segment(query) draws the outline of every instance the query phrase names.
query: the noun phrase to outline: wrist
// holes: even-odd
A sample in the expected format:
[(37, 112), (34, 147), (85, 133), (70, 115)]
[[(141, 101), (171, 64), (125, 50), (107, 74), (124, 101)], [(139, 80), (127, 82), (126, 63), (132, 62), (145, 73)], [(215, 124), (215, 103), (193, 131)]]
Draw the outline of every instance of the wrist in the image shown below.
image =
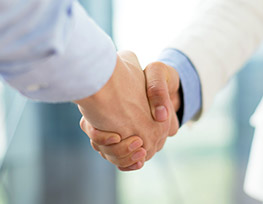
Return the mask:
[(118, 75), (120, 67), (124, 64), (123, 63), (118, 55), (116, 61), (116, 65), (115, 67), (112, 75), (106, 83), (99, 91), (92, 95), (88, 97), (79, 100), (73, 101), (80, 106), (86, 106), (88, 102), (93, 102), (105, 99), (109, 97), (110, 95), (114, 95), (111, 93), (114, 91), (114, 87), (118, 86), (115, 83), (119, 81), (116, 78), (120, 77)]

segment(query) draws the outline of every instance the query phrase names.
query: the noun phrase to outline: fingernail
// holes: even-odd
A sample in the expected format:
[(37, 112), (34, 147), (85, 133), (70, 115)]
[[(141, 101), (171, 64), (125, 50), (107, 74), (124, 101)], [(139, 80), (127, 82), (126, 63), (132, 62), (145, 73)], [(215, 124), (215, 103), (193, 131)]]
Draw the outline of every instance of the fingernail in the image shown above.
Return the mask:
[(113, 136), (114, 137), (110, 137), (110, 138), (106, 140), (106, 145), (109, 145), (119, 143), (120, 139), (119, 137)]
[(143, 162), (137, 162), (137, 163), (129, 167), (127, 167), (131, 170), (136, 170), (141, 168), (143, 164), (141, 163)]
[(137, 140), (135, 141), (129, 145), (129, 150), (132, 151), (133, 151), (142, 146), (142, 144), (141, 140)]
[(145, 157), (145, 152), (144, 151), (140, 151), (136, 153), (132, 156), (132, 160), (135, 161), (136, 161)]
[(159, 106), (155, 108), (155, 114), (156, 120), (160, 122), (165, 121), (168, 119), (168, 114), (167, 110), (165, 106)]

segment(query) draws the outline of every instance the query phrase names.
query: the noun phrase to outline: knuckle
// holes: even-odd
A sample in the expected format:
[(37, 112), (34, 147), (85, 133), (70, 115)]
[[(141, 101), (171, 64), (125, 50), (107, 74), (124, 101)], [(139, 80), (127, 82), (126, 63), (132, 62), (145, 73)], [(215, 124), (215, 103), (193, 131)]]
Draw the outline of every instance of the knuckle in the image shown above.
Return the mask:
[(150, 140), (145, 142), (143, 146), (143, 147), (147, 152), (147, 154), (154, 151), (154, 149), (159, 140), (159, 135), (160, 137), (159, 131), (155, 132), (154, 131), (151, 135)]
[(171, 132), (170, 131), (169, 136), (173, 136), (177, 134), (178, 130), (178, 128), (173, 128)]
[(125, 156), (123, 151), (119, 148), (114, 148), (112, 152), (115, 157), (120, 160), (121, 158), (122, 160), (123, 156)]
[(99, 150), (98, 148), (92, 140), (90, 140), (90, 144), (92, 148), (96, 151), (100, 151)]
[(143, 148), (147, 151), (147, 155), (149, 151), (151, 151), (153, 143), (145, 143), (143, 146)]
[(95, 129), (93, 129), (89, 131), (89, 136), (93, 141), (94, 142), (99, 145), (103, 145), (107, 142), (106, 141), (107, 138), (101, 135), (99, 131)]
[(95, 130), (92, 130), (88, 132), (88, 135), (90, 138), (91, 139), (96, 143), (100, 142), (99, 141), (99, 136), (98, 138)]
[(103, 136), (96, 135), (96, 140), (99, 145), (106, 145), (107, 143), (107, 138), (105, 137), (101, 137)]
[(159, 62), (153, 62), (149, 64), (146, 68), (146, 71), (159, 71), (157, 72), (162, 71), (163, 71), (163, 67), (166, 65), (164, 63), (157, 61)]
[(118, 147), (113, 150), (113, 153), (116, 158), (120, 160), (124, 158), (128, 158), (127, 157), (130, 153), (128, 146), (124, 146), (126, 147)]
[(101, 152), (99, 152), (100, 156), (106, 160), (107, 160), (106, 156)]
[(90, 143), (92, 147), (95, 151), (100, 151), (100, 150), (99, 146), (92, 141), (91, 139), (90, 142)]
[(147, 151), (146, 161), (150, 160), (155, 154), (157, 152), (154, 150), (150, 150), (152, 151)]
[(104, 137), (101, 137), (96, 134), (97, 133), (93, 133), (89, 134), (91, 140), (98, 145), (104, 145), (106, 140)]
[(149, 98), (162, 97), (164, 96), (166, 92), (166, 87), (162, 84), (164, 84), (162, 80), (155, 80), (153, 81), (152, 81), (148, 84), (147, 89), (147, 94)]
[(179, 130), (179, 122), (177, 119), (171, 126), (171, 130), (169, 132), (169, 136), (173, 136), (176, 135)]
[(123, 167), (121, 168), (125, 168), (133, 164), (131, 163), (130, 159), (121, 159), (123, 160), (119, 160), (119, 162), (118, 166)]

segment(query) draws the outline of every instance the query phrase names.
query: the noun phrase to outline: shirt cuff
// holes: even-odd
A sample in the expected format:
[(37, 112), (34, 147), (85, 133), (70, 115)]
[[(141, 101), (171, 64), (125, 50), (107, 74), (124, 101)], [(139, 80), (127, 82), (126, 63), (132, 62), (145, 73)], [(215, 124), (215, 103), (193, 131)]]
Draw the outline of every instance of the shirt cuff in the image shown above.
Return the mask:
[(66, 11), (71, 17), (74, 23), (72, 27), (70, 40), (63, 51), (54, 52), (50, 57), (32, 63), (20, 71), (13, 74), (3, 74), (3, 78), (13, 87), (18, 90), (27, 97), (37, 100), (48, 102), (64, 102), (76, 100), (84, 98), (94, 94), (102, 88), (110, 78), (115, 68), (117, 56), (115, 47), (112, 41), (92, 20), (78, 2), (73, 3), (71, 12)]
[(186, 123), (187, 122), (193, 118), (201, 109), (202, 104), (201, 87), (199, 76), (193, 65), (188, 57), (184, 54), (178, 50), (174, 49), (170, 48), (172, 49), (167, 49), (163, 51), (159, 57), (158, 61), (160, 61), (166, 64), (175, 68), (179, 74), (181, 82), (183, 94), (184, 108), (183, 113), (182, 124)]

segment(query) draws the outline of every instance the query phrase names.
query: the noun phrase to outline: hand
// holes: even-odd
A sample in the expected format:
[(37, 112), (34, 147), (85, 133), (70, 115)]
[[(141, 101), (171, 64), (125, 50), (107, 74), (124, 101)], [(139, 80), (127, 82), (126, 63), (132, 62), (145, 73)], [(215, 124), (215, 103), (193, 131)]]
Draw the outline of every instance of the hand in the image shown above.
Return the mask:
[(141, 138), (137, 136), (133, 136), (123, 139), (120, 143), (120, 135), (116, 133), (110, 132), (106, 132), (98, 130), (94, 128), (82, 117), (80, 124), (81, 128), (90, 138), (91, 145), (93, 149), (99, 152), (102, 157), (117, 166), (120, 170), (125, 171), (137, 170), (143, 167), (145, 159), (145, 153), (146, 155), (145, 149), (141, 146), (143, 146), (143, 142)]
[[(145, 78), (136, 56), (130, 52), (121, 52), (118, 57), (115, 70), (111, 78), (108, 82), (99, 92), (92, 96), (75, 102), (79, 104), (79, 108), (85, 119), (97, 130), (119, 133), (122, 140), (126, 139), (132, 136), (140, 136), (143, 141), (143, 146), (146, 152), (141, 149), (141, 158), (137, 157), (129, 160), (123, 159), (123, 161), (117, 165), (122, 168), (126, 168), (139, 162), (144, 163), (145, 157), (147, 152), (146, 160), (150, 159), (154, 154), (162, 148), (168, 135), (174, 135), (178, 129), (178, 122), (175, 116), (175, 112), (172, 104), (169, 100), (165, 101), (165, 108), (157, 109), (153, 114), (159, 115), (158, 111), (165, 116), (161, 118), (163, 122), (157, 122), (152, 119), (151, 113), (146, 95)], [(155, 98), (154, 95), (158, 95), (162, 90), (169, 98), (167, 85), (160, 91), (155, 91), (159, 87), (154, 88), (154, 83), (150, 83), (151, 85), (148, 90), (148, 94), (155, 93), (151, 97), (152, 101), (156, 102), (158, 98)], [(113, 163), (118, 163), (106, 154), (105, 153), (106, 158)], [(132, 155), (128, 155), (129, 159)], [(123, 157), (115, 157), (119, 159)], [(169, 77), (167, 75), (166, 81)], [(132, 140), (127, 140), (128, 142)]]
[[(169, 106), (169, 102), (173, 104), (174, 112), (178, 111), (180, 107), (179, 80), (179, 75), (175, 69), (160, 62), (150, 64), (145, 70), (145, 73), (147, 81), (147, 92), (150, 104), (153, 117), (158, 121), (162, 121), (164, 117), (165, 113), (160, 112), (159, 106)], [(86, 132), (91, 138), (91, 143), (94, 149), (100, 152), (101, 155), (105, 158), (110, 157), (116, 157), (112, 160), (115, 165), (119, 166), (119, 162), (129, 162), (129, 161), (133, 155), (140, 151), (140, 146), (141, 142), (138, 137), (130, 137), (129, 140), (122, 140), (119, 144), (118, 141), (110, 143), (105, 141), (113, 136), (119, 138), (120, 136), (114, 133), (109, 133), (96, 130), (91, 127), (88, 122), (83, 119), (81, 123), (81, 126), (84, 132)], [(124, 168), (119, 167), (120, 170), (127, 171), (140, 169), (144, 165), (140, 161), (131, 166)], [(174, 125), (177, 130), (178, 126), (178, 119), (176, 119), (176, 123), (170, 125)], [(134, 152), (131, 152), (130, 145), (134, 147)], [(169, 91), (168, 95), (166, 89), (167, 86)], [(163, 143), (158, 149), (159, 151), (162, 147)], [(139, 146), (134, 146), (135, 143)]]

